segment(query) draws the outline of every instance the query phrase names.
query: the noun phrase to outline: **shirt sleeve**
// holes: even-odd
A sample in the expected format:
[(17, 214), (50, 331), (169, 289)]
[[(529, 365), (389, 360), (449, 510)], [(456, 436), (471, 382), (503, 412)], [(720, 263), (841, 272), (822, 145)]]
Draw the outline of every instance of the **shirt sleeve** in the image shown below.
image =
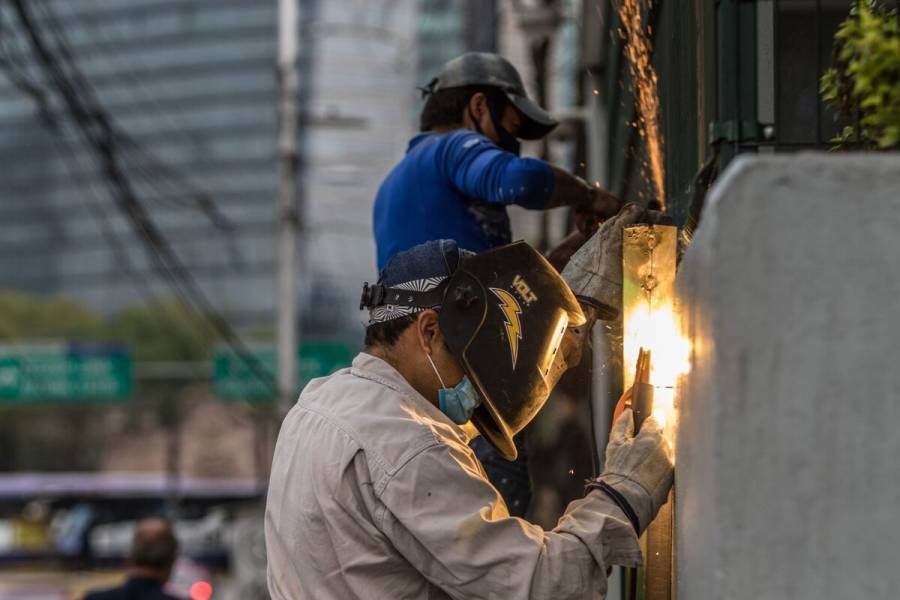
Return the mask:
[(531, 209), (544, 209), (549, 202), (554, 189), (554, 175), (548, 163), (537, 159), (522, 158), (501, 149), (484, 136), (473, 132), (454, 132), (446, 136), (441, 142), (437, 150), (438, 167), (453, 186), (467, 196), (491, 203), (507, 205), (514, 204)]
[(596, 491), (570, 505), (556, 527), (550, 532), (509, 514), (497, 492), (484, 477), (472, 453), (467, 449), (438, 444), (420, 453), (397, 471), (382, 491), (381, 500), (385, 508), (380, 528), (400, 553), (425, 577), (453, 598), (558, 599), (604, 597), (607, 589), (606, 566), (612, 564), (634, 566), (642, 562), (637, 538), (625, 515), (602, 492)]

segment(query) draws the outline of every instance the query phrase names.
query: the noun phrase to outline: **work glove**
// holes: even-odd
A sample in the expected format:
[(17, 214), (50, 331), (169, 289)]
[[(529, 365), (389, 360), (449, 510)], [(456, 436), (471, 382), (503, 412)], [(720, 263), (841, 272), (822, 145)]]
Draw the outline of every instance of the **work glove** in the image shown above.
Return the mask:
[(547, 252), (545, 256), (554, 268), (560, 273), (569, 261), (574, 253), (587, 241), (588, 236), (577, 230), (572, 232), (567, 236), (556, 246)]
[(597, 318), (604, 320), (613, 320), (621, 313), (622, 291), (622, 241), (624, 228), (637, 223), (660, 224), (671, 224), (671, 218), (657, 211), (648, 210), (635, 203), (629, 203), (622, 208), (618, 214), (604, 222), (598, 231), (578, 249), (566, 265), (561, 274), (579, 301), (595, 308), (598, 312)]
[(579, 301), (597, 309), (599, 318), (605, 320), (615, 319), (621, 310), (622, 282), (622, 239), (624, 227), (636, 223), (645, 211), (639, 204), (629, 203), (622, 208), (617, 215), (607, 220), (600, 228), (572, 257), (566, 265), (561, 274)]
[(672, 448), (663, 434), (662, 427), (652, 414), (644, 421), (637, 435), (633, 437), (633, 416), (631, 408), (626, 408), (614, 423), (605, 455), (605, 470), (601, 476), (587, 485), (587, 489), (601, 489), (625, 512), (638, 535), (648, 527), (666, 501), (673, 482), (674, 473)]

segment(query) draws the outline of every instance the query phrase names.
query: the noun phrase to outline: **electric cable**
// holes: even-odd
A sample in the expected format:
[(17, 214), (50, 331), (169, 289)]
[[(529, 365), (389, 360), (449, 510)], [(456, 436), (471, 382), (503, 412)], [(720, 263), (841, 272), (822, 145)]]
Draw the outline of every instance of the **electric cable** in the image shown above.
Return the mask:
[[(32, 51), (50, 82), (62, 98), (67, 111), (75, 124), (83, 141), (91, 148), (100, 162), (111, 193), (119, 209), (130, 221), (135, 232), (140, 237), (160, 276), (166, 281), (178, 298), (186, 307), (197, 310), (210, 324), (254, 375), (277, 394), (277, 387), (273, 377), (249, 351), (221, 314), (217, 311), (172, 249), (134, 192), (133, 187), (123, 171), (114, 141), (114, 129), (109, 117), (87, 86), (77, 84), (85, 79), (72, 59), (67, 61), (71, 74), (65, 72), (35, 25), (33, 17), (24, 0), (10, 0), (27, 35)], [(66, 43), (62, 32), (57, 31), (57, 44), (62, 46)]]
[[(168, 312), (165, 306), (152, 290), (149, 281), (136, 273), (123, 243), (114, 230), (108, 217), (101, 208), (99, 204), (100, 195), (93, 185), (80, 171), (77, 159), (78, 154), (72, 150), (61, 124), (64, 119), (57, 119), (51, 115), (45, 119), (48, 127), (56, 134), (50, 138), (57, 153), (63, 160), (70, 176), (85, 195), (77, 194), (79, 199), (97, 223), (102, 237), (113, 253), (114, 259), (134, 287), (138, 294), (160, 306), (162, 316), (173, 328), (179, 326)], [(22, 92), (33, 97), (37, 101), (48, 96), (45, 89), (39, 89), (35, 82), (26, 83), (20, 80), (13, 80)], [(194, 330), (188, 329), (190, 341), (202, 355), (206, 350), (204, 342), (198, 338)], [(0, 64), (7, 65), (5, 53), (7, 48), (0, 48)], [(92, 155), (88, 154), (88, 160), (93, 159)], [(48, 107), (41, 106), (42, 111)]]
[[(168, 177), (177, 179), (189, 190), (187, 195), (193, 198), (184, 205), (198, 209), (205, 214), (216, 227), (228, 233), (233, 232), (234, 227), (221, 211), (217, 207), (210, 194), (199, 189), (187, 176), (160, 160), (129, 135), (116, 128), (111, 128), (111, 136), (140, 155), (140, 159), (136, 164), (138, 169), (144, 173), (147, 181), (155, 187), (161, 182), (170, 182), (166, 177), (160, 178), (156, 176), (163, 173)], [(32, 0), (33, 5), (37, 6), (43, 11), (43, 19), (53, 35), (60, 54), (65, 61), (77, 89), (94, 104), (98, 104), (96, 92), (81, 72), (74, 57), (74, 54), (65, 37), (61, 25), (45, 0)]]

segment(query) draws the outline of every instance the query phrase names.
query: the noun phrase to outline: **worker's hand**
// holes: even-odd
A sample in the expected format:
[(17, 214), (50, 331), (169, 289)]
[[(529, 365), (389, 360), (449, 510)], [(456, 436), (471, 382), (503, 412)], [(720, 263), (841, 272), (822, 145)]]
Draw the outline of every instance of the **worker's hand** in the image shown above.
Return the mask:
[(673, 482), (674, 473), (672, 448), (663, 434), (662, 427), (652, 414), (644, 421), (637, 435), (633, 437), (633, 414), (631, 408), (625, 408), (615, 421), (606, 450), (604, 472), (599, 478), (601, 490), (606, 486), (619, 494), (633, 511), (638, 521), (638, 533), (646, 529), (666, 501)]
[(587, 205), (574, 205), (574, 222), (576, 230), (588, 238), (596, 232), (603, 221), (616, 215), (622, 207), (622, 202), (613, 194), (601, 188), (595, 186), (590, 188), (589, 201)]
[(599, 214), (585, 207), (574, 207), (574, 223), (576, 231), (584, 235), (584, 242), (597, 231), (602, 221)]
[(618, 214), (623, 205), (622, 201), (614, 194), (596, 185), (592, 189), (592, 205), (588, 208), (601, 219), (608, 219)]
[(558, 272), (561, 272), (572, 256), (587, 240), (589, 236), (585, 235), (580, 231), (576, 230), (571, 233), (545, 255), (547, 259)]
[(580, 302), (591, 305), (598, 310), (598, 318), (608, 320), (616, 318), (621, 310), (622, 282), (622, 237), (624, 228), (637, 222), (645, 216), (646, 211), (639, 204), (629, 203), (622, 208), (617, 215), (607, 220), (600, 228), (572, 257), (562, 272), (562, 276)]

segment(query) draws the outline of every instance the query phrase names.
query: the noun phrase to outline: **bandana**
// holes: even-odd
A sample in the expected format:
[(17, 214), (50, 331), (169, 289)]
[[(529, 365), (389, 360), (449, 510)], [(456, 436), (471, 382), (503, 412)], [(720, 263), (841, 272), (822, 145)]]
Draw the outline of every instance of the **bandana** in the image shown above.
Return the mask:
[[(421, 312), (425, 308), (401, 306), (388, 304), (372, 308), (369, 312), (369, 324), (380, 323)], [(448, 277), (440, 276), (414, 280), (394, 285), (392, 287), (406, 290), (423, 292), (432, 290)]]

